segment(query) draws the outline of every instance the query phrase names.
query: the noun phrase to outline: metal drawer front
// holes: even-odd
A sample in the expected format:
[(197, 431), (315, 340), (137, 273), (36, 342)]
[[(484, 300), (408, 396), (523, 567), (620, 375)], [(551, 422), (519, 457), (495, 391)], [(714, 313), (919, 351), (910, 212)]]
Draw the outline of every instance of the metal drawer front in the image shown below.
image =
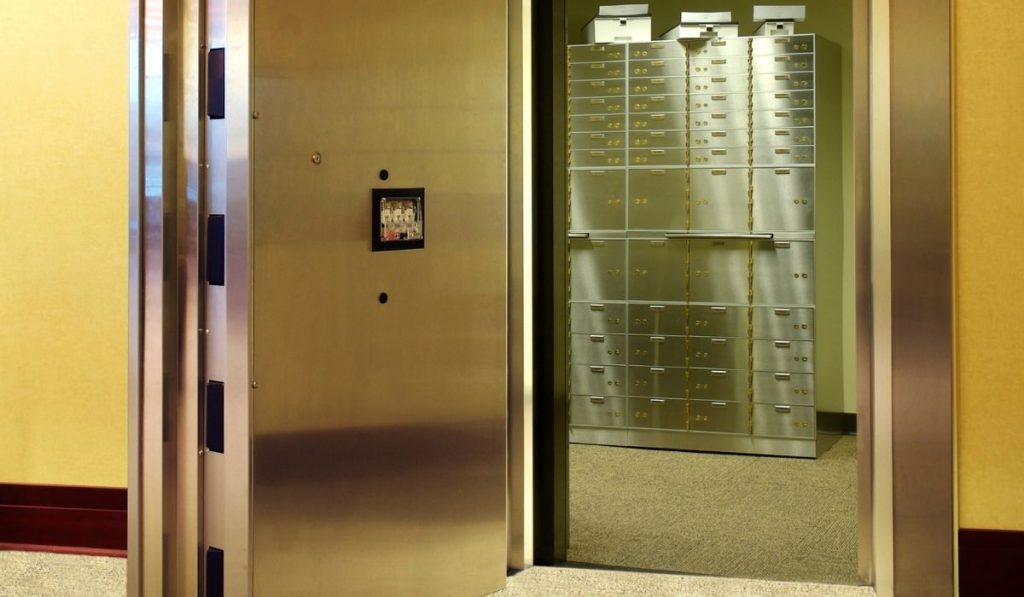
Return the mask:
[(801, 406), (754, 404), (753, 409), (753, 432), (754, 436), (778, 437), (814, 438), (815, 434), (815, 411), (813, 407)]
[(624, 170), (574, 170), (570, 176), (570, 216), (569, 229), (574, 230), (621, 230), (625, 228), (625, 216), (626, 206), (625, 195), (626, 187)]
[(754, 76), (752, 82), (752, 90), (755, 94), (761, 92), (775, 92), (809, 90), (814, 89), (814, 75), (811, 73), (787, 73), (783, 74), (762, 74)]
[(809, 127), (814, 125), (814, 109), (798, 109), (796, 110), (762, 110), (753, 112), (753, 116), (752, 125), (754, 129), (768, 129), (802, 127)]
[(730, 75), (704, 76), (694, 76), (690, 78), (690, 94), (717, 94), (740, 93), (746, 94), (748, 91), (748, 79), (746, 74), (734, 74)]
[(690, 114), (690, 127), (696, 131), (709, 130), (738, 129), (747, 129), (748, 125), (748, 115), (746, 111), (723, 111), (721, 112), (695, 112)]
[(753, 337), (757, 339), (814, 340), (814, 308), (753, 307)]
[(753, 136), (754, 138), (753, 143), (755, 150), (771, 147), (814, 146), (814, 127), (798, 127), (796, 128), (764, 129), (759, 129), (755, 130)]
[(759, 304), (776, 305), (813, 305), (815, 295), (813, 245), (812, 241), (755, 242), (754, 267), (754, 302)]
[(753, 400), (760, 403), (814, 406), (814, 374), (776, 372), (753, 372)]
[(691, 399), (743, 402), (748, 402), (748, 371), (744, 369), (729, 370), (721, 369), (689, 369), (689, 387)]
[(570, 131), (575, 132), (603, 132), (622, 131), (626, 130), (626, 119), (625, 115), (591, 115), (587, 116), (570, 116)]
[(571, 361), (576, 364), (599, 365), (626, 365), (627, 343), (625, 335), (596, 334), (585, 334), (577, 333), (572, 335), (571, 344)]
[(630, 426), (682, 430), (686, 429), (686, 402), (682, 400), (647, 398), (629, 398), (630, 416), (629, 422)]
[(755, 145), (753, 156), (753, 162), (755, 166), (771, 166), (814, 165), (814, 147), (809, 145), (782, 147), (759, 146)]
[(630, 132), (628, 142), (630, 148), (660, 148), (685, 147), (687, 142), (687, 131), (647, 131), (645, 132)]
[(662, 240), (630, 240), (629, 245), (629, 299), (645, 301), (685, 301), (686, 276), (685, 271), (685, 243)]
[[(694, 302), (720, 304), (724, 303), (745, 304), (748, 300), (748, 241), (730, 240), (689, 240), (690, 260), (690, 290), (689, 301)], [(678, 245), (685, 241), (672, 241)]]
[(690, 72), (691, 76), (704, 76), (728, 74), (739, 74), (746, 75), (749, 67), (749, 61), (746, 56), (740, 55), (732, 56), (720, 56), (716, 57), (698, 56), (690, 61)]
[(692, 148), (728, 148), (733, 147), (745, 149), (748, 142), (748, 131), (745, 129), (733, 129), (731, 130), (697, 130), (691, 131), (689, 143)]
[(806, 90), (808, 91), (773, 91), (754, 93), (752, 104), (754, 110), (783, 110), (805, 108), (812, 108), (814, 105), (814, 91)]
[(631, 94), (635, 96), (648, 95), (674, 95), (685, 94), (689, 92), (689, 88), (685, 77), (677, 76), (679, 77), (653, 77), (631, 78), (629, 81), (629, 89)]
[(695, 168), (690, 171), (690, 216), (689, 229), (696, 231), (729, 231), (746, 230), (748, 223), (748, 173), (746, 168), (725, 168), (715, 169)]
[(611, 96), (622, 96), (626, 94), (626, 79), (612, 79), (608, 80), (600, 79), (593, 80), (575, 81), (570, 84), (569, 97), (574, 98), (604, 97)]
[(699, 431), (748, 434), (748, 405), (741, 402), (690, 400), (690, 430)]
[(572, 99), (569, 103), (569, 108), (570, 114), (577, 115), (591, 115), (614, 114), (625, 113), (627, 102), (624, 96), (615, 96), (613, 97), (596, 97)]
[(589, 300), (593, 301), (625, 299), (625, 240), (604, 240), (570, 239), (571, 276), (571, 299), (576, 300)]
[(618, 366), (571, 365), (571, 390), (573, 394), (616, 396), (625, 396), (628, 392), (626, 367)]
[(686, 329), (687, 307), (682, 305), (640, 304), (629, 304), (628, 310), (629, 332), (636, 334), (667, 335), (683, 335)]
[(629, 156), (629, 163), (633, 166), (685, 166), (686, 152), (685, 148), (665, 148), (663, 149), (632, 149)]
[(784, 37), (758, 37), (753, 39), (752, 44), (752, 52), (754, 56), (777, 54), (800, 53), (814, 52), (814, 36), (809, 34)]
[(747, 369), (749, 363), (747, 338), (719, 338), (691, 337), (689, 341), (690, 367), (714, 369)]
[(620, 167), (626, 165), (626, 154), (625, 150), (579, 150), (570, 152), (570, 167), (577, 168), (595, 168)]
[(667, 40), (644, 43), (633, 43), (629, 45), (629, 60), (657, 59), (682, 59), (686, 57), (686, 48), (681, 43)]
[(814, 168), (755, 168), (753, 177), (754, 221), (754, 229), (768, 231), (809, 231), (814, 229)]
[(631, 115), (630, 120), (630, 130), (682, 130), (686, 128), (686, 115), (682, 112), (675, 113), (656, 113), (635, 115)]
[(649, 367), (630, 366), (629, 371), (629, 394), (633, 396), (680, 398), (684, 398), (686, 385), (685, 369), (679, 368)]
[(626, 46), (619, 44), (588, 44), (588, 45), (569, 46), (569, 58), (571, 63), (590, 62), (607, 62), (624, 60), (626, 57)]
[(691, 304), (689, 307), (690, 335), (733, 338), (746, 338), (748, 326), (748, 307), (699, 305)]
[(645, 169), (629, 171), (629, 189), (630, 193), (628, 204), (630, 228), (635, 230), (654, 229), (682, 230), (686, 224), (685, 202), (686, 184), (686, 171), (680, 167), (673, 169)]
[(570, 140), (569, 146), (571, 150), (591, 150), (614, 149), (624, 149), (626, 146), (626, 133), (622, 132), (592, 132), (588, 133), (572, 133), (569, 138)]
[(740, 167), (747, 164), (748, 160), (747, 153), (747, 147), (714, 148), (695, 148), (691, 150), (691, 165), (697, 167), (701, 166)]
[(634, 365), (642, 365), (659, 367), (684, 367), (686, 363), (686, 339), (681, 336), (664, 336), (656, 335), (652, 336), (630, 335), (628, 340), (629, 352), (629, 364)]
[(649, 96), (631, 97), (629, 103), (631, 112), (636, 113), (673, 112), (682, 112), (686, 110), (687, 98), (685, 95), (647, 95)]
[(749, 51), (749, 40), (744, 38), (732, 38), (728, 39), (692, 40), (685, 42), (690, 49), (693, 56), (698, 57), (731, 56), (735, 55), (746, 56)]
[(609, 61), (605, 62), (573, 63), (569, 68), (569, 75), (568, 77), (570, 81), (603, 79), (618, 79), (626, 77), (626, 63), (623, 61), (616, 62)]
[(627, 422), (628, 409), (628, 398), (618, 397), (572, 395), (570, 399), (570, 425), (580, 426), (625, 427)]
[(572, 332), (603, 334), (625, 333), (627, 328), (627, 312), (626, 305), (621, 303), (597, 303), (575, 302), (570, 305), (570, 314), (571, 328)]
[(762, 55), (753, 57), (752, 69), (755, 74), (770, 73), (813, 72), (814, 68), (814, 54), (806, 53), (808, 54), (790, 54)]
[(655, 59), (653, 60), (631, 60), (628, 66), (630, 77), (659, 77), (682, 76), (686, 74), (686, 61), (682, 59)]
[(806, 373), (814, 373), (814, 343), (810, 341), (766, 340), (753, 340), (753, 367), (754, 371), (773, 372)]

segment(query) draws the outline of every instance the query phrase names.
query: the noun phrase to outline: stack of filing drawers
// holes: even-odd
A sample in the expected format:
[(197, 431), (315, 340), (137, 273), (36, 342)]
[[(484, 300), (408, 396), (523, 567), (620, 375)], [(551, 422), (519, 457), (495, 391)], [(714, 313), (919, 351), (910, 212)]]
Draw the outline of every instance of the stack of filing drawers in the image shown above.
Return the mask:
[(570, 46), (568, 52), (569, 384), (570, 440), (577, 443), (811, 457), (816, 456), (815, 340), (816, 36), (787, 36)]

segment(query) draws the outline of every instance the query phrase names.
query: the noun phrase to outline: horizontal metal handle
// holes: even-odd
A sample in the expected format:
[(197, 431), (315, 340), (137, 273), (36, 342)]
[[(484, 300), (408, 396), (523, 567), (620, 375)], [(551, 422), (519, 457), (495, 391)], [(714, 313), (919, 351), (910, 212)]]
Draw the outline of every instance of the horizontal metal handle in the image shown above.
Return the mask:
[(605, 372), (605, 367), (601, 366), (590, 366), (590, 371), (594, 373), (601, 373)]
[(664, 404), (666, 400), (662, 399), (656, 399), (652, 398), (651, 400), (650, 398), (650, 403), (655, 404)]
[(791, 309), (779, 308), (774, 310), (774, 314), (778, 316), (790, 316), (791, 314)]
[(783, 381), (787, 381), (791, 380), (791, 374), (787, 373), (775, 373), (774, 375), (776, 380)]
[(717, 376), (725, 376), (728, 372), (724, 370), (712, 370), (710, 375)]
[(660, 367), (652, 367), (651, 369), (650, 367), (650, 372), (656, 374), (660, 374), (665, 372), (665, 369)]
[(605, 306), (604, 304), (590, 304), (590, 310), (593, 311), (604, 311), (606, 307)]
[(591, 397), (590, 398), (590, 402), (594, 404), (604, 404), (605, 402), (605, 398), (603, 397), (599, 397), (593, 396)]
[(650, 342), (655, 343), (661, 343), (665, 342), (665, 338), (660, 336), (654, 336), (650, 337)]
[(663, 305), (650, 305), (649, 309), (652, 311), (663, 311), (665, 310), (665, 306)]
[(726, 313), (727, 311), (727, 307), (719, 306), (711, 306), (711, 311), (715, 313)]
[(775, 341), (773, 345), (777, 348), (790, 348), (791, 346), (791, 342), (789, 341)]
[(700, 233), (678, 232), (665, 233), (666, 238), (673, 239), (715, 240), (774, 240), (774, 233)]
[(604, 335), (600, 335), (594, 334), (595, 335), (590, 335), (589, 337), (592, 342), (603, 342), (605, 341), (605, 337)]
[(568, 232), (568, 238), (573, 239), (586, 239), (590, 237), (590, 233), (586, 232)]
[(784, 413), (788, 413), (792, 411), (790, 406), (780, 405), (775, 405), (774, 408), (776, 412)]
[(712, 338), (711, 341), (712, 344), (719, 344), (719, 345), (728, 343), (727, 342), (727, 340), (723, 338)]
[(727, 403), (725, 402), (712, 402), (710, 407), (717, 408), (725, 408), (727, 407)]

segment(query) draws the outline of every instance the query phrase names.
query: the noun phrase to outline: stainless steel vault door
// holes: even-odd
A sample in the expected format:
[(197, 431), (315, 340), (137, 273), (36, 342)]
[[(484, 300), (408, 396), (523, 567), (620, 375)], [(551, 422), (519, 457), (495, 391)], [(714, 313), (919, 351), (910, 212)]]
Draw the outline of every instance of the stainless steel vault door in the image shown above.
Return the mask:
[[(507, 61), (506, 6), (502, 1), (466, 2), (258, 0), (253, 3), (252, 242), (252, 588), (257, 595), (399, 594), (480, 595), (502, 588), (505, 574)], [(425, 249), (371, 252), (371, 188), (423, 187), (428, 201)]]

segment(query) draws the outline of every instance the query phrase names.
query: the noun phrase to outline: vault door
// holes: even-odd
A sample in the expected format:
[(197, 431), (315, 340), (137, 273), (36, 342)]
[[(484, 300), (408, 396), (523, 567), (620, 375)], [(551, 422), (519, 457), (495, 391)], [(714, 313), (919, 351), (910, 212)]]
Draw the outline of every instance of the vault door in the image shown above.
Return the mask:
[[(506, 4), (496, 0), (469, 2), (256, 0), (254, 7), (253, 190), (253, 588), (259, 595), (397, 594), (483, 594), (503, 587), (505, 572), (506, 260)], [(374, 188), (425, 189), (425, 247), (407, 250), (372, 252), (371, 196)]]

